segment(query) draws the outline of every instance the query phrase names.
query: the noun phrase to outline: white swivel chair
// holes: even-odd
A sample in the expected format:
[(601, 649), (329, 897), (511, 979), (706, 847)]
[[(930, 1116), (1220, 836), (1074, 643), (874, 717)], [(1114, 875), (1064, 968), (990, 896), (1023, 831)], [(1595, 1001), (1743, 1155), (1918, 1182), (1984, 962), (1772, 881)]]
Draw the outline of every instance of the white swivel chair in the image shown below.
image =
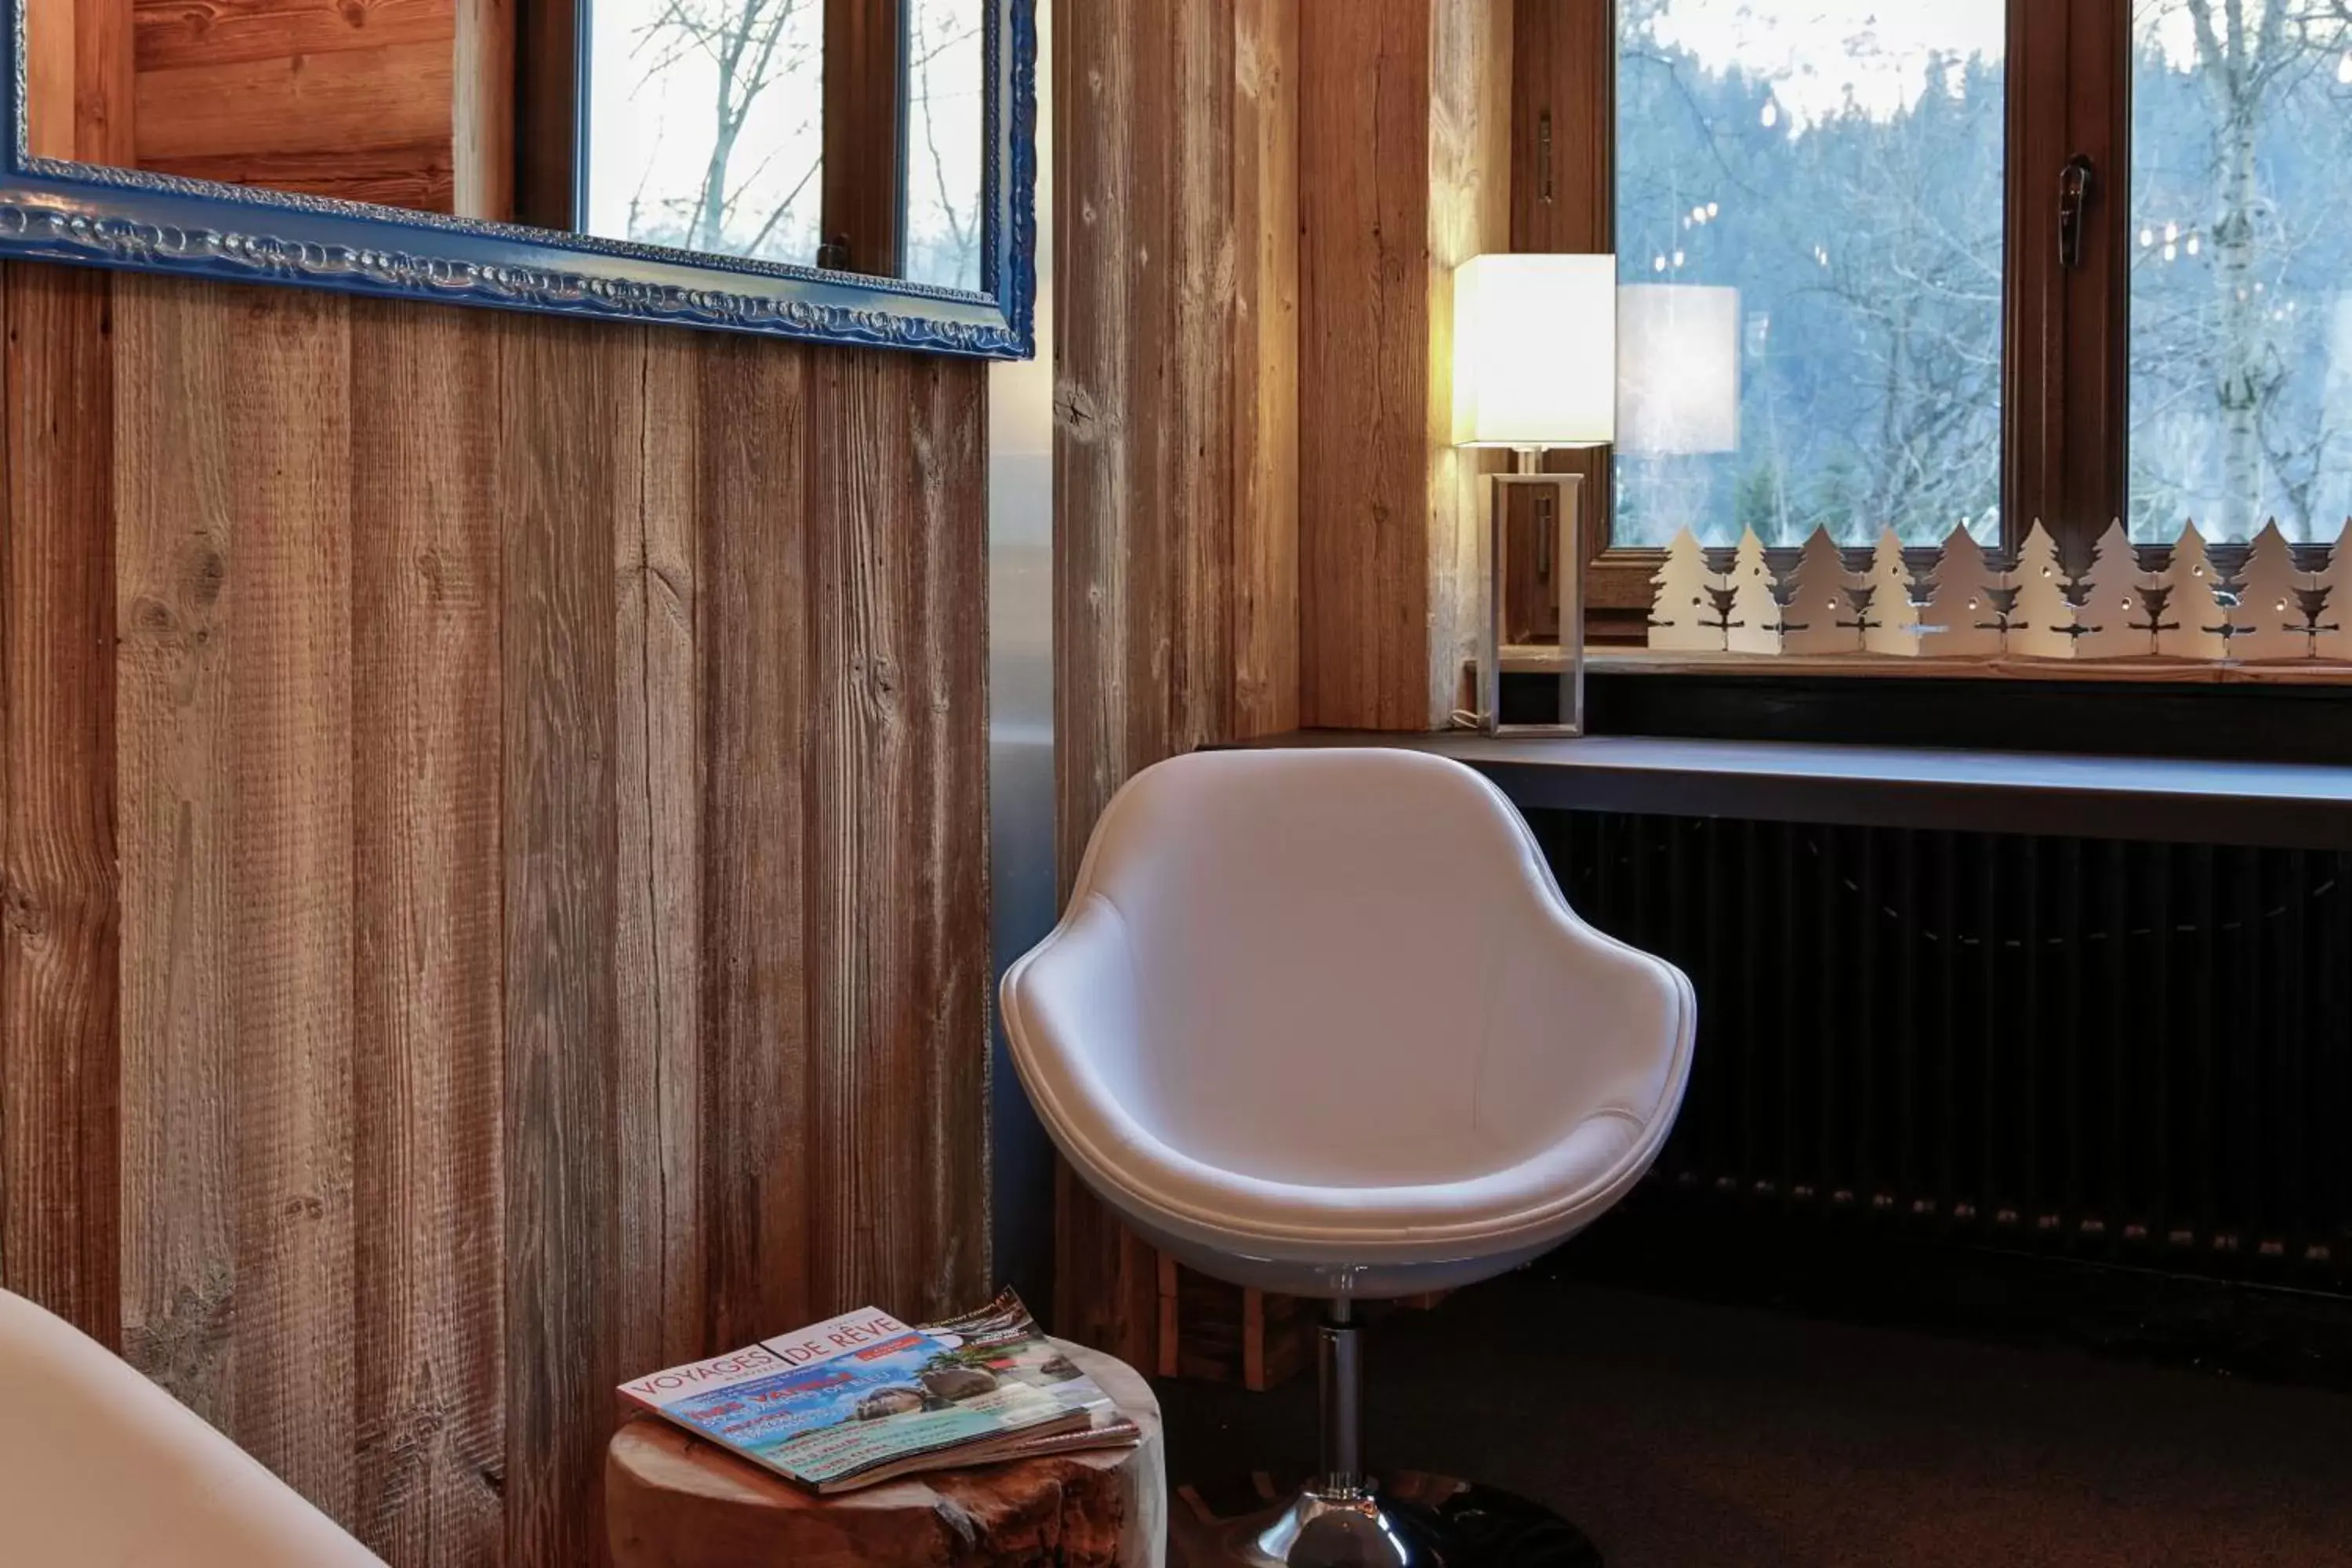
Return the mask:
[(0, 1290), (0, 1561), (17, 1568), (383, 1568), (381, 1562), (283, 1481), (134, 1369), (63, 1321), (20, 1297)]
[(1077, 1174), (1147, 1240), (1213, 1277), (1329, 1301), (1321, 1343), (1323, 1474), (1297, 1498), (1225, 1533), (1231, 1556), (1307, 1568), (1361, 1564), (1598, 1562), (1583, 1537), (1540, 1509), (1491, 1489), (1410, 1472), (1370, 1479), (1360, 1459), (1354, 1300), (1414, 1294), (1478, 1280), (1535, 1258), (1589, 1224), (1628, 1192), (1655, 1158), (1680, 1104), (1691, 1060), (1696, 1002), (1679, 971), (1591, 929), (1567, 905), (1524, 821), (1492, 784), (1455, 763), (1398, 749), (1202, 752), (1164, 762), (1132, 779), (1100, 818), (1061, 924), (1005, 974), (1002, 1005), (1013, 1061), (1046, 1129)]

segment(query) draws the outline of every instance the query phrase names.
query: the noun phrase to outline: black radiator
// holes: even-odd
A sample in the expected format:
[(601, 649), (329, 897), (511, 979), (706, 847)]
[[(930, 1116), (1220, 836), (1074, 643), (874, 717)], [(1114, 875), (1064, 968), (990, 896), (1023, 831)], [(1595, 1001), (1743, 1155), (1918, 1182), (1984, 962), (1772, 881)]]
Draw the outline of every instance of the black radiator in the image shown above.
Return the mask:
[(1597, 926), (1683, 966), (1700, 997), (1699, 1052), (1680, 1123), (1652, 1179), (1701, 1201), (1850, 1212), (1885, 1226), (2187, 1273), (2352, 1291), (2352, 854), (1596, 814), (1536, 813), (1530, 817), (1571, 903)]

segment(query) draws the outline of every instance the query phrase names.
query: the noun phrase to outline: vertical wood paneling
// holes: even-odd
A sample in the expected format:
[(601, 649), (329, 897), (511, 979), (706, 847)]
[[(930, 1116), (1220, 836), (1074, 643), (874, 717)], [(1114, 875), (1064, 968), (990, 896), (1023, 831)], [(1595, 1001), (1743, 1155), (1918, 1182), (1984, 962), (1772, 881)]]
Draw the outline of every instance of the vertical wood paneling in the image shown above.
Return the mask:
[(624, 1322), (653, 1283), (621, 1277), (619, 1165), (615, 1144), (618, 1052), (615, 721), (617, 613), (612, 543), (641, 500), (638, 478), (644, 334), (533, 317), (498, 319), (499, 380), (519, 395), (500, 399), (497, 518), (502, 530), (503, 815), (506, 1083), (507, 1553), (514, 1563), (596, 1563), (604, 1552), (596, 1508)]
[(812, 1096), (808, 1037), (811, 1003), (803, 926), (808, 873), (803, 845), (810, 713), (807, 663), (809, 489), (805, 467), (811, 414), (808, 358), (771, 354), (745, 340), (709, 339), (698, 344), (699, 595), (697, 646), (702, 688), (702, 1134), (709, 1301), (714, 1342), (743, 1344), (767, 1321), (807, 1321), (814, 1310), (809, 1258)]
[[(454, 211), (460, 186), (479, 202), (496, 202), (506, 184), (503, 162), (510, 155), (506, 103), (512, 100), (511, 21), (506, 0), (413, 0), (330, 5), (301, 0), (244, 0), (228, 6), (135, 0), (136, 46), (131, 44), (134, 0), (52, 0), (82, 11), (80, 119), (112, 141), (109, 161), (143, 169), (445, 213)], [(109, 126), (95, 94), (89, 18), (100, 12), (114, 16), (105, 60), (117, 75), (108, 90), (122, 106), (120, 126)]]
[(1236, 447), (1233, 509), (1236, 568), (1231, 592), (1234, 623), (1234, 731), (1244, 736), (1287, 731), (1298, 724), (1298, 305), (1299, 301), (1297, 7), (1291, 0), (1234, 0), (1235, 122), (1233, 143), (1236, 337), (1230, 432)]
[(5, 270), (7, 503), (0, 512), (0, 1280), (75, 1315), (398, 1563), (593, 1564), (603, 1552), (597, 1485), (619, 1377), (774, 1331), (828, 1294), (921, 1312), (982, 1293), (985, 956), (982, 367), (765, 342), (22, 267)]
[[(984, 639), (985, 605), (980, 595), (940, 593), (941, 580), (975, 581), (983, 568), (985, 516), (978, 495), (941, 480), (979, 462), (984, 426), (982, 367), (874, 354), (832, 354), (815, 362), (817, 405), (838, 411), (856, 438), (811, 444), (809, 765), (806, 843), (809, 1112), (819, 1125), (892, 1127), (914, 1158), (883, 1158), (877, 1147), (838, 1141), (810, 1147), (812, 1311), (839, 1311), (868, 1299), (907, 1302), (906, 1311), (935, 1312), (984, 1283), (984, 1215), (977, 1184), (963, 1174), (985, 1161), (977, 1127), (953, 1110), (983, 1094), (984, 975), (956, 932), (986, 921), (986, 870), (968, 823), (986, 814), (984, 670), (959, 652)], [(891, 540), (922, 540), (915, 555), (889, 549)]]
[(196, 307), (205, 291), (165, 280), (130, 276), (113, 280), (118, 657), (118, 786), (122, 914), (121, 983), (124, 1354), (215, 1426), (238, 1431), (235, 1400), (238, 1096), (235, 1013), (234, 610), (240, 590), (236, 502), (222, 379), (232, 360), (230, 310)]
[(493, 1562), (499, 1550), (504, 1364), (501, 1306), (500, 537), (482, 521), (497, 515), (495, 432), (478, 418), (478, 393), (498, 386), (494, 341), (458, 314), (368, 302), (352, 307), (352, 421), (353, 865), (357, 888), (353, 1037), (357, 1213), (356, 1530), (392, 1562)]
[(653, 1284), (659, 1313), (636, 1315), (621, 1350), (625, 1365), (667, 1366), (693, 1357), (704, 1342), (708, 1279), (701, 1226), (700, 1081), (699, 709), (697, 700), (698, 420), (665, 412), (694, 409), (700, 339), (658, 332), (646, 342), (642, 441), (643, 505), (637, 516), (622, 518), (615, 540), (619, 889), (619, 1138), (624, 1181), (623, 1274)]
[(1055, 456), (1060, 847), (1066, 881), (1102, 806), (1132, 773), (1175, 752), (1293, 725), (1297, 685), (1297, 9), (1277, 0), (1248, 0), (1181, 7), (1118, 0), (1056, 11), (1057, 110), (1069, 132), (1055, 139), (1057, 189), (1073, 219), (1057, 229), (1056, 276), (1063, 292)]
[(1139, 59), (1150, 76), (1165, 74), (1172, 92), (1171, 112), (1184, 133), (1164, 140), (1145, 131), (1138, 144), (1162, 150), (1167, 210), (1159, 241), (1167, 289), (1165, 325), (1136, 338), (1157, 337), (1168, 360), (1164, 403), (1147, 426), (1155, 438), (1152, 495), (1164, 500), (1166, 521), (1153, 532), (1170, 550), (1163, 632), (1138, 650), (1166, 663), (1165, 731), (1154, 740), (1155, 757), (1232, 734), (1237, 673), (1233, 590), (1239, 576), (1234, 548), (1242, 527), (1234, 513), (1237, 243), (1234, 168), (1238, 108), (1234, 19), (1226, 6), (1171, 6), (1171, 34), (1164, 68)]
[(1458, 700), (1462, 662), (1475, 641), (1485, 525), (1482, 474), (1494, 459), (1465, 458), (1450, 445), (1451, 268), (1472, 254), (1508, 247), (1509, 5), (1501, 0), (1400, 3), (1372, 6), (1302, 6), (1300, 27), (1300, 470), (1301, 721), (1310, 726), (1414, 729), (1442, 726)]
[(1429, 222), (1425, 286), (1429, 346), (1427, 382), (1421, 394), (1428, 468), (1426, 502), (1429, 648), (1424, 726), (1443, 728), (1456, 709), (1474, 708), (1464, 673), (1477, 655), (1487, 599), (1488, 476), (1507, 465), (1507, 454), (1463, 449), (1452, 444), (1453, 269), (1477, 254), (1510, 248), (1511, 0), (1454, 0), (1433, 7), (1430, 16), (1430, 100), (1427, 110)]
[(235, 1067), (239, 1118), (236, 1143), (236, 1429), (241, 1444), (332, 1516), (349, 1518), (352, 1500), (352, 1110), (349, 303), (332, 296), (269, 297), (220, 288), (178, 298), (181, 311), (226, 315), (240, 373), (227, 382), (227, 467), (236, 497), (235, 657), (231, 668)]
[(1300, 221), (1301, 225), (1300, 445), (1301, 721), (1309, 726), (1418, 729), (1425, 725), (1430, 682), (1429, 464), (1425, 426), (1432, 353), (1429, 315), (1429, 136), (1431, 0), (1397, 0), (1373, 6), (1301, 6)]
[(12, 269), (0, 281), (6, 324), (5, 371), (7, 408), (5, 510), (0, 519), (0, 1266), (11, 1285), (111, 1347), (121, 1340), (119, 1272), (116, 973), (120, 934), (114, 810), (115, 614), (111, 377), (87, 346), (105, 344), (110, 329), (107, 279), (100, 274)]
[[(1064, 0), (1055, 15), (1059, 317), (1055, 459), (1057, 857), (1066, 889), (1101, 808), (1132, 773), (1176, 752), (1295, 725), (1298, 718), (1297, 12), (1289, 0), (1231, 0), (1181, 7), (1129, 0)], [(1148, 1365), (1156, 1345), (1157, 1261), (1064, 1173), (1058, 1183), (1056, 1320), (1063, 1331)]]
[[(1171, 219), (1163, 166), (1169, 147), (1187, 134), (1168, 95), (1171, 7), (1126, 0), (1060, 0), (1054, 16), (1057, 258), (1055, 593), (1057, 878), (1066, 896), (1096, 817), (1128, 775), (1167, 753), (1170, 712), (1185, 700), (1174, 685), (1168, 654), (1166, 565), (1175, 528), (1157, 448), (1168, 423), (1163, 370)], [(1142, 1365), (1155, 1339), (1156, 1271), (1150, 1253), (1061, 1167), (1056, 1171), (1056, 1331)]]

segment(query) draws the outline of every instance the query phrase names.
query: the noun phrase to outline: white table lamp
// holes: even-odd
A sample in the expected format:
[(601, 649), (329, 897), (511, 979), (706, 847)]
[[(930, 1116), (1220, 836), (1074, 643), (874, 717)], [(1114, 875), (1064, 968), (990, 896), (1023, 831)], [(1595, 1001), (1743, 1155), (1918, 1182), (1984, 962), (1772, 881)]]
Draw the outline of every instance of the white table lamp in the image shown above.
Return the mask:
[[(1475, 447), (1508, 447), (1518, 454), (1515, 473), (1494, 475), (1491, 500), (1489, 600), (1477, 681), (1482, 721), (1489, 732), (1581, 733), (1583, 564), (1579, 535), (1580, 476), (1541, 473), (1540, 453), (1549, 448), (1601, 446), (1615, 439), (1617, 412), (1617, 274), (1613, 255), (1487, 254), (1463, 264), (1454, 273), (1454, 441)], [(1503, 724), (1500, 716), (1500, 663), (1505, 639), (1507, 490), (1512, 486), (1547, 487), (1559, 492), (1557, 529), (1548, 558), (1559, 588), (1562, 678), (1559, 721), (1539, 725)]]

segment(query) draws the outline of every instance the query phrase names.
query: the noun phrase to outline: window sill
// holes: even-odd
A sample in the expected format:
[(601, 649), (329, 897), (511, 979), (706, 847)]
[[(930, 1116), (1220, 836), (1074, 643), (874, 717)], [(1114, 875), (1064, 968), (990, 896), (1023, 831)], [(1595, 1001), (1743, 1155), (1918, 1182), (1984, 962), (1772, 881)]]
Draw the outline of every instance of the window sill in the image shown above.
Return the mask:
[[(1705, 654), (1594, 646), (1586, 651), (1587, 672), (1632, 675), (1884, 679), (2084, 682), (2186, 686), (2352, 686), (2352, 662), (2310, 659), (2242, 663), (2158, 658), (2078, 661), (2005, 657), (1954, 658), (1908, 658), (1863, 654), (1806, 655)], [(1562, 665), (1559, 656), (1546, 649), (1507, 650), (1502, 665), (1507, 675), (1555, 673)]]
[(2352, 767), (1916, 748), (1612, 736), (1569, 739), (1313, 731), (1270, 738), (1256, 746), (1387, 745), (1453, 758), (1482, 772), (1523, 809), (1575, 810), (2352, 851)]

